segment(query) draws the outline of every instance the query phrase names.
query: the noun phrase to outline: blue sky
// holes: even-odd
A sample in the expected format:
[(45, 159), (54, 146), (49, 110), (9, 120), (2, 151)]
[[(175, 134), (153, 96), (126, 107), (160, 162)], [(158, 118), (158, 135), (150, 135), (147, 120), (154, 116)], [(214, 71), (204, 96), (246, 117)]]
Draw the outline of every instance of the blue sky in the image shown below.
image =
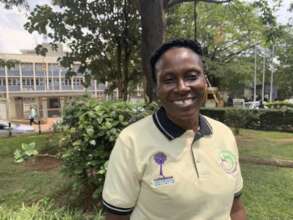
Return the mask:
[[(42, 37), (35, 33), (31, 34), (24, 30), (23, 26), (26, 20), (26, 14), (29, 12), (15, 8), (11, 10), (5, 10), (1, 4), (0, 5), (0, 53), (20, 53), (20, 49), (34, 49), (35, 45), (44, 41)], [(289, 13), (287, 10), (292, 0), (284, 0), (280, 9), (276, 14), (279, 22), (284, 24), (288, 22), (290, 16), (293, 17), (293, 13)], [(43, 4), (50, 3), (50, 0), (30, 0), (28, 1), (32, 8), (37, 4)]]

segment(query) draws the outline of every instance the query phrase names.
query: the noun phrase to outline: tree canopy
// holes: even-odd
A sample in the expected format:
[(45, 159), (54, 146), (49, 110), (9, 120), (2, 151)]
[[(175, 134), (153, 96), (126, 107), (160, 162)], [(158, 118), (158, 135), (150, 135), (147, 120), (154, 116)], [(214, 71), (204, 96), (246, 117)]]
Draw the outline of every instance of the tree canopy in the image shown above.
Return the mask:
[(51, 41), (52, 47), (57, 47), (59, 42), (67, 45), (70, 49), (64, 57), (60, 58), (61, 64), (69, 69), (68, 74), (74, 74), (73, 64), (77, 62), (80, 64), (78, 71), (84, 74), (87, 79), (93, 75), (95, 79), (104, 82), (108, 81), (111, 88), (119, 88), (120, 98), (126, 99), (128, 91), (128, 83), (138, 79), (140, 70), (138, 56), (140, 41), (140, 31), (139, 14), (135, 7), (130, 0), (112, 0), (106, 1), (102, 0), (92, 1), (85, 1), (75, 0), (71, 1), (53, 0), (53, 6), (48, 5), (38, 6), (32, 11), (24, 27), (30, 32), (36, 31), (48, 37)]
[[(243, 89), (251, 87), (254, 70), (254, 52), (255, 44), (262, 48), (271, 48), (278, 40), (282, 38), (282, 28), (276, 23), (276, 19), (273, 15), (273, 10), (268, 6), (267, 2), (262, 1), (251, 3), (235, 0), (228, 4), (218, 4), (214, 5), (201, 3), (197, 5), (197, 10), (198, 16), (196, 22), (193, 15), (194, 11), (193, 6), (189, 3), (176, 6), (169, 11), (167, 18), (167, 39), (177, 37), (194, 38), (194, 26), (197, 21), (197, 39), (201, 42), (204, 52), (204, 59), (206, 64), (208, 76), (213, 86), (217, 86), (224, 90), (228, 91), (235, 96), (243, 94)], [(263, 62), (263, 58), (257, 55), (257, 72), (262, 73)], [(258, 82), (261, 82), (262, 74), (259, 74)], [(268, 65), (265, 70), (269, 72)], [(269, 84), (268, 78), (267, 76), (267, 84)]]

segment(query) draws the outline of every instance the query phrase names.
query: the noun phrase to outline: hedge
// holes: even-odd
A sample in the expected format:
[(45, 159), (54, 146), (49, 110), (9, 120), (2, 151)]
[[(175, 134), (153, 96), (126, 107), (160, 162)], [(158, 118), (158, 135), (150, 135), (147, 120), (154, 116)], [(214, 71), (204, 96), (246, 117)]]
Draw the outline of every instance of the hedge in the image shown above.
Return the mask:
[(255, 129), (258, 130), (267, 130), (282, 131), (293, 132), (293, 111), (288, 109), (284, 110), (260, 109), (256, 110), (236, 108), (218, 108), (214, 109), (202, 108), (201, 113), (205, 115), (225, 123), (230, 126), (234, 127)]

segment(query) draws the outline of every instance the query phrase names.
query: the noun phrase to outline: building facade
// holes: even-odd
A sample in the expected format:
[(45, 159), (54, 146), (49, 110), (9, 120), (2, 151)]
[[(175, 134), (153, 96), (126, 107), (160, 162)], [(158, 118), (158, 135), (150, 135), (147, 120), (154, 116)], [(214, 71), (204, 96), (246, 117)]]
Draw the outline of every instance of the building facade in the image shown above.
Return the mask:
[[(70, 79), (66, 77), (66, 69), (60, 66), (57, 61), (58, 57), (62, 56), (63, 51), (49, 51), (45, 57), (36, 54), (32, 51), (25, 51), (21, 54), (0, 54), (0, 59), (7, 60), (16, 60), (20, 62), (10, 69), (6, 66), (0, 66), (0, 119), (8, 120), (21, 119), (28, 119), (28, 117), (31, 107), (37, 108), (38, 118), (43, 119), (50, 117), (56, 117), (60, 116), (65, 103), (74, 97), (88, 93), (98, 98), (104, 97), (105, 86), (102, 84), (98, 84), (96, 80), (92, 80), (91, 85), (86, 89), (82, 84), (84, 79), (82, 75), (77, 73), (77, 75), (70, 78)], [(78, 65), (76, 65), (72, 68), (78, 69)]]

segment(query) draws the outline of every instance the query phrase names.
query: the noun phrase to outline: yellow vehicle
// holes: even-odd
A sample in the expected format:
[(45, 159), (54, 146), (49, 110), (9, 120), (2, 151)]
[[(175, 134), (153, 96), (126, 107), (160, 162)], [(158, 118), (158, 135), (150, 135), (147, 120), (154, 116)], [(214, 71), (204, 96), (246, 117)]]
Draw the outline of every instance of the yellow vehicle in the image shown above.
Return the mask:
[(224, 101), (217, 87), (208, 87), (207, 98), (205, 105), (205, 107), (224, 107)]

